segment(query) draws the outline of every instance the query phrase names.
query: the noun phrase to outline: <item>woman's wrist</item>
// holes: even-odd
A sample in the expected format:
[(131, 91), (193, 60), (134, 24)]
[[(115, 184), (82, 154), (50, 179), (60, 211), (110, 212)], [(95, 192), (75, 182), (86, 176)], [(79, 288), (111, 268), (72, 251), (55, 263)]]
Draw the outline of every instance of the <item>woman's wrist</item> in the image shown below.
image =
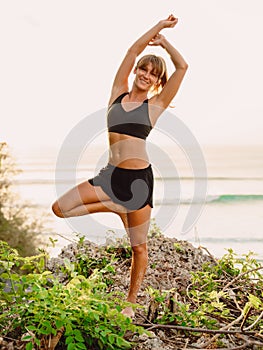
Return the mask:
[(161, 47), (166, 50), (167, 50), (167, 48), (169, 44), (169, 43), (165, 37), (164, 36), (161, 43)]
[(157, 25), (158, 31), (158, 32), (165, 28), (164, 23), (164, 22), (165, 21), (161, 20), (157, 23), (156, 27)]

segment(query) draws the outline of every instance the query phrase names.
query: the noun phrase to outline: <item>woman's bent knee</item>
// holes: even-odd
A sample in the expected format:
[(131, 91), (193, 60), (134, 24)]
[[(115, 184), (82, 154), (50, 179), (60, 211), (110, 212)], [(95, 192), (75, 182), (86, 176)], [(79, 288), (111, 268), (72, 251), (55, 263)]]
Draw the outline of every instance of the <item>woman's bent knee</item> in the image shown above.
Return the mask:
[(57, 200), (54, 204), (53, 202), (52, 209), (53, 212), (57, 217), (64, 218), (64, 216), (59, 206)]

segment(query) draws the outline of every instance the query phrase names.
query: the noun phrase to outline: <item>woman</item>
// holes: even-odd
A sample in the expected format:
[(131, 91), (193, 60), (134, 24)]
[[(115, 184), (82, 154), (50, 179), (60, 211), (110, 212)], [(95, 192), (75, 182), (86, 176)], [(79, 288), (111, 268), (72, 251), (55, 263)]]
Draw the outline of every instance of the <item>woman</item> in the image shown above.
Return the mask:
[[(59, 217), (69, 217), (101, 212), (112, 212), (119, 215), (129, 236), (132, 248), (132, 258), (130, 284), (127, 301), (135, 304), (138, 292), (145, 274), (148, 259), (147, 248), (147, 235), (149, 227), (152, 206), (153, 177), (146, 150), (146, 138), (161, 114), (169, 105), (176, 94), (179, 88), (187, 69), (187, 64), (181, 55), (160, 32), (163, 28), (173, 28), (179, 20), (171, 14), (167, 19), (162, 20), (138, 39), (128, 50), (118, 70), (113, 83), (108, 109), (109, 153), (109, 161), (107, 166), (101, 170), (99, 174), (92, 179), (80, 184), (66, 193), (52, 205), (53, 212)], [(138, 62), (133, 71), (135, 75), (131, 90), (129, 90), (128, 79), (138, 55), (140, 55), (147, 45), (162, 47), (170, 56), (175, 68), (173, 73), (168, 80), (165, 63), (163, 59), (154, 55), (143, 56)], [(127, 307), (122, 312), (125, 316), (134, 317), (133, 307)], [(147, 98), (151, 92), (151, 98)]]

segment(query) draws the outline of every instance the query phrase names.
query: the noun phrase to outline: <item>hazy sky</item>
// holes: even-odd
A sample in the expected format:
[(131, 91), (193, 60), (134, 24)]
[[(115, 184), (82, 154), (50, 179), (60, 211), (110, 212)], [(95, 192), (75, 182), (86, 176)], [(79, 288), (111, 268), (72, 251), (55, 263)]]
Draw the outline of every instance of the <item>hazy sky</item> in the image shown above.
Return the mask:
[[(162, 32), (181, 52), (189, 64), (189, 69), (174, 103), (176, 107), (171, 112), (177, 115), (193, 133), (201, 144), (262, 144), (263, 118), (262, 92), (263, 72), (262, 64), (263, 60), (262, 34), (263, 30), (263, 0), (180, 0), (176, 1), (144, 0), (136, 0), (129, 2), (119, 0), (101, 1), (76, 1), (54, 0), (8, 1), (0, 0), (0, 39), (1, 44), (0, 67), (0, 114), (1, 118), (0, 139), (8, 142), (11, 147), (20, 149), (44, 147), (60, 145), (68, 133), (78, 122), (89, 114), (106, 106), (115, 73), (129, 46), (143, 33), (160, 20), (172, 13), (180, 19), (175, 29), (167, 29)], [(168, 57), (162, 49), (150, 47), (144, 52), (153, 52), (164, 56), (170, 72), (172, 67)]]

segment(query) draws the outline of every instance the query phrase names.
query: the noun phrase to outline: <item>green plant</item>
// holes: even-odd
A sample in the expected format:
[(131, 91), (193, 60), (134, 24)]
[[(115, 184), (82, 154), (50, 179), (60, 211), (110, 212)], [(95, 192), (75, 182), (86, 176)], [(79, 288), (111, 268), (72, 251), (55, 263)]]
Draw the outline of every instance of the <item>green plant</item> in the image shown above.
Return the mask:
[(185, 250), (184, 249), (180, 243), (174, 243), (174, 247), (177, 253), (184, 253)]
[[(210, 266), (208, 264), (204, 265), (203, 270), (192, 273), (192, 285), (189, 291), (189, 295), (197, 306), (203, 309), (207, 315), (212, 315), (216, 319), (228, 321), (235, 319), (236, 315), (240, 314), (240, 309), (245, 316), (248, 309), (252, 307), (256, 310), (263, 310), (262, 295), (263, 277), (260, 271), (262, 267), (258, 261), (254, 258), (254, 254), (250, 252), (242, 256), (241, 258), (236, 255), (232, 249), (228, 249), (228, 253), (224, 255), (221, 259), (218, 259), (217, 264)], [(252, 323), (255, 315), (252, 312), (250, 320), (248, 318), (247, 323)], [(235, 313), (232, 312), (234, 305), (237, 309)]]
[[(43, 262), (45, 257), (41, 255), (29, 258), (23, 258), (13, 249), (9, 247), (5, 242), (1, 242), (0, 257), (0, 278), (1, 282), (0, 301), (0, 323), (3, 329), (2, 333), (3, 337), (11, 332), (18, 331), (24, 335), (22, 339), (26, 342), (26, 350), (38, 349), (48, 337), (55, 337), (58, 332), (63, 330), (67, 349), (87, 349), (89, 345), (94, 349), (121, 349), (130, 348), (132, 344), (124, 339), (125, 334), (128, 330), (134, 332), (142, 333), (143, 329), (132, 324), (130, 319), (121, 314), (120, 311), (126, 304), (114, 295), (106, 292), (106, 287), (103, 276), (108, 267), (107, 265), (101, 270), (95, 269), (88, 278), (71, 269), (71, 281), (66, 285), (61, 284), (49, 271), (45, 270)], [(19, 273), (25, 269), (32, 272), (25, 275)]]
[[(179, 295), (175, 289), (165, 291), (161, 291), (150, 288), (147, 290), (152, 299), (158, 304), (158, 315), (154, 321), (155, 323), (174, 324), (182, 326), (195, 327), (204, 327), (212, 329), (220, 328), (222, 323), (227, 324), (239, 319), (243, 319), (247, 326), (255, 326), (260, 331), (263, 326), (263, 322), (260, 315), (263, 311), (263, 277), (262, 273), (263, 268), (255, 258), (252, 252), (244, 255), (241, 258), (237, 256), (232, 249), (214, 264), (208, 263), (204, 264), (202, 270), (192, 272), (192, 280), (190, 285), (188, 286), (186, 295)], [(180, 249), (180, 245), (174, 247)]]
[(14, 176), (20, 172), (16, 169), (15, 164), (9, 153), (8, 146), (4, 143), (0, 143), (0, 240), (6, 241), (11, 246), (17, 249), (22, 256), (37, 255), (37, 247), (41, 242), (40, 235), (43, 225), (39, 219), (32, 219), (32, 214), (28, 210), (28, 205), (26, 205), (20, 201), (18, 195), (11, 191), (11, 187)]
[(198, 309), (194, 309), (190, 301), (184, 303), (178, 301), (173, 297), (176, 293), (175, 289), (160, 291), (150, 287), (146, 289), (148, 293), (154, 301), (158, 303), (158, 316), (155, 321), (156, 323), (167, 324), (176, 324), (182, 326), (196, 327), (203, 326), (211, 327), (215, 322), (205, 315), (203, 308)]

